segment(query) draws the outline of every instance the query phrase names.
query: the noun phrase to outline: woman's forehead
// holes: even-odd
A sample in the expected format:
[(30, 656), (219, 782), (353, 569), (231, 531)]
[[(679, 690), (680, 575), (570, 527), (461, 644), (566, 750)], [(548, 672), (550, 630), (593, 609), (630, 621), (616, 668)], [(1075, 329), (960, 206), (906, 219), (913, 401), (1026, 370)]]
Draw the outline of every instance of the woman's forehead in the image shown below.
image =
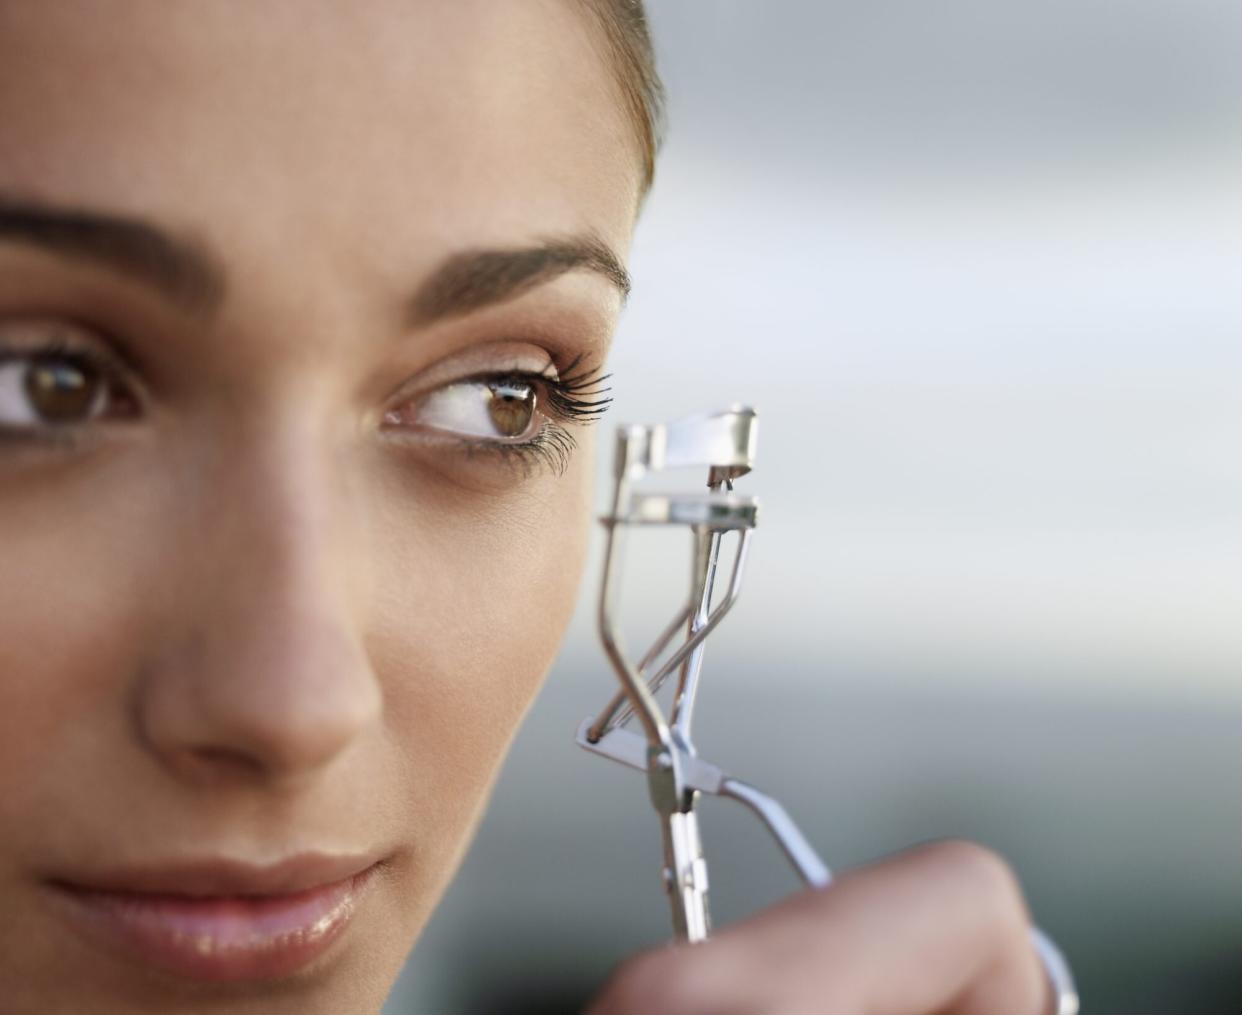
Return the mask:
[(416, 267), (418, 248), (435, 260), (449, 247), (526, 242), (533, 236), (590, 230), (623, 250), (633, 223), (640, 173), (637, 151), (601, 44), (590, 22), (563, 0), (366, 0), (344, 4), (331, 0), (235, 0), (208, 5), (184, 0), (0, 2), (0, 191), (175, 223), (244, 258), (297, 245), (323, 249), (325, 257), (368, 262), (381, 272), (394, 257), (403, 276)]

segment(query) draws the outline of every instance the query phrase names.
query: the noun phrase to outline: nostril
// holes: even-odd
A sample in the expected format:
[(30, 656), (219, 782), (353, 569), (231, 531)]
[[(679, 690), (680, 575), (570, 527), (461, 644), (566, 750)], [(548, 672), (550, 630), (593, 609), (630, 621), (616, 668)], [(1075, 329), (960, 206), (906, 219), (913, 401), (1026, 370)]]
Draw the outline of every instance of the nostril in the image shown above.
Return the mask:
[(255, 758), (239, 751), (210, 746), (189, 749), (184, 754), (184, 765), (196, 770), (195, 775), (216, 780), (233, 776), (240, 778), (249, 778), (261, 775), (262, 767)]

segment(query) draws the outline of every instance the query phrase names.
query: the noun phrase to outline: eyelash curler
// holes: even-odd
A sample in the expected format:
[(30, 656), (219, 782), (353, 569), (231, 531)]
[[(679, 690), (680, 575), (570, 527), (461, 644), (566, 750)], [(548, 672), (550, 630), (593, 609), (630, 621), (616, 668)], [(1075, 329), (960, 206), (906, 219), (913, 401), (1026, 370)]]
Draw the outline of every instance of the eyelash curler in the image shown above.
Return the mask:
[[(664, 848), (664, 885), (669, 896), (676, 938), (692, 942), (706, 939), (710, 930), (707, 873), (695, 808), (700, 792), (738, 800), (759, 816), (806, 884), (824, 888), (832, 879), (828, 869), (778, 801), (698, 757), (690, 733), (707, 638), (738, 600), (752, 533), (759, 517), (757, 500), (733, 493), (733, 482), (753, 468), (758, 419), (753, 409), (737, 406), (721, 413), (650, 426), (628, 425), (618, 428), (614, 467), (614, 491), (611, 512), (601, 519), (607, 534), (598, 622), (604, 649), (623, 686), (597, 717), (585, 719), (576, 738), (585, 749), (647, 773), (650, 797), (660, 819)], [(686, 525), (693, 535), (693, 574), (688, 600), (637, 664), (633, 663), (622, 645), (617, 622), (623, 526)], [(707, 493), (663, 494), (636, 492), (634, 485), (648, 475), (676, 467), (707, 467)], [(718, 603), (713, 603), (724, 535), (738, 533), (728, 585)], [(673, 672), (679, 673), (670, 716), (666, 718), (655, 695)], [(635, 716), (641, 723), (643, 734), (624, 728)]]
[[(675, 938), (688, 942), (704, 941), (710, 933), (707, 868), (695, 808), (702, 792), (739, 801), (759, 817), (804, 882), (812, 888), (825, 888), (832, 882), (832, 874), (779, 801), (699, 757), (690, 734), (707, 639), (737, 601), (760, 508), (755, 498), (734, 493), (733, 482), (753, 469), (758, 421), (754, 409), (735, 405), (723, 412), (654, 425), (623, 425), (617, 429), (611, 510), (601, 520), (607, 534), (598, 616), (600, 640), (622, 687), (597, 716), (584, 719), (576, 734), (577, 743), (589, 751), (646, 773), (649, 795), (660, 821), (663, 844), (663, 883), (669, 899)], [(617, 619), (623, 534), (628, 526), (688, 526), (692, 535), (692, 578), (688, 599), (636, 664), (623, 647)], [(1031, 928), (1031, 939), (1055, 992), (1053, 1015), (1077, 1015), (1078, 995), (1067, 963), (1052, 941), (1037, 928)], [(634, 487), (650, 474), (687, 466), (707, 469), (707, 493), (643, 493)], [(716, 588), (724, 536), (738, 533), (726, 589), (718, 597)], [(678, 673), (670, 714), (666, 718), (656, 695), (674, 672)], [(643, 733), (625, 728), (637, 716)]]

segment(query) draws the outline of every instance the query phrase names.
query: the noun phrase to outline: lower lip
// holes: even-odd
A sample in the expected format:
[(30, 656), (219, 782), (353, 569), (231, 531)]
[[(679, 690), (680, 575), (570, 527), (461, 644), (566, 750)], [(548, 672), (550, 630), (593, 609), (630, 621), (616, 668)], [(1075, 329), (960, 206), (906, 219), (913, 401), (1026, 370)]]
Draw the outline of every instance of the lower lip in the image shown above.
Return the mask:
[(374, 872), (373, 867), (351, 878), (295, 893), (273, 896), (197, 897), (102, 891), (60, 885), (57, 892), (67, 900), (74, 922), (86, 932), (124, 950), (150, 966), (198, 980), (235, 981), (273, 979), (291, 975), (319, 958), (344, 933)]

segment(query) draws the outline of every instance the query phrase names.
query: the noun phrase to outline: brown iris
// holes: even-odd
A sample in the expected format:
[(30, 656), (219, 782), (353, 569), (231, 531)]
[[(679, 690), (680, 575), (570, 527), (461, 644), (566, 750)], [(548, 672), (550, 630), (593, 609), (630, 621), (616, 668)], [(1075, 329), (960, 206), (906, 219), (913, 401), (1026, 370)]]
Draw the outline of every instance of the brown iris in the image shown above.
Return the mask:
[(508, 437), (521, 437), (528, 429), (532, 420), (536, 403), (535, 391), (529, 383), (516, 379), (489, 382), (488, 411), (492, 422), (501, 436)]
[(106, 382), (100, 371), (88, 364), (68, 357), (35, 359), (27, 369), (24, 379), (25, 394), (32, 408), (42, 421), (52, 423), (74, 423), (89, 420), (104, 391)]

